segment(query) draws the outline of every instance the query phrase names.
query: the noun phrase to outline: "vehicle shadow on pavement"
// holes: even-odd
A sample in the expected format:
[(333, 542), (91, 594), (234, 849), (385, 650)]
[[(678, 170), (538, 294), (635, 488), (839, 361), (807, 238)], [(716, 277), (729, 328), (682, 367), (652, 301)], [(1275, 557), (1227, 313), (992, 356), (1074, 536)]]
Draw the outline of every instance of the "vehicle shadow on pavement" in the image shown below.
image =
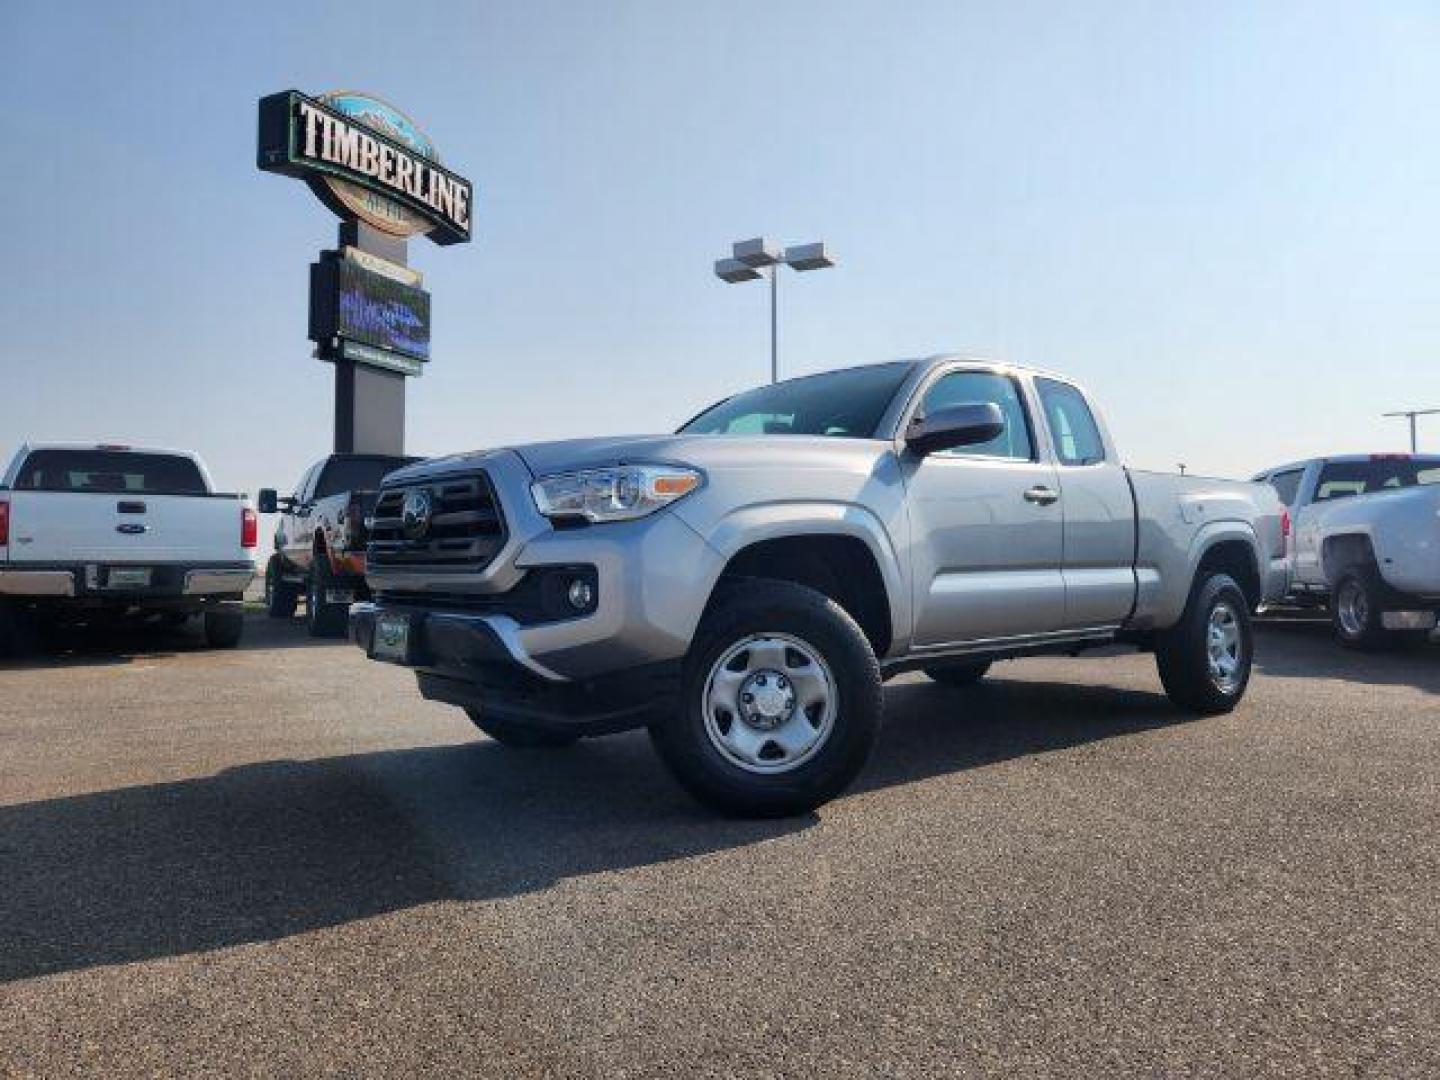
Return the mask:
[(305, 761), (278, 761), (230, 768), (208, 777), (0, 807), (0, 981), (268, 941), (438, 901), (496, 898), (546, 888), (559, 879), (703, 854), (779, 836), (814, 824), (814, 817), (777, 822), (720, 821), (703, 812), (667, 779), (642, 734), (590, 741), (560, 752), (510, 750), (488, 741)]
[(1256, 670), (1264, 675), (1279, 677), (1313, 678), (1317, 676), (1358, 683), (1391, 686), (1409, 686), (1433, 694), (1440, 694), (1440, 648), (1433, 644), (1419, 644), (1391, 651), (1362, 652), (1346, 648), (1335, 641), (1328, 621), (1286, 619), (1257, 622)]
[[(177, 628), (153, 621), (133, 624), (63, 627), (32, 634), (31, 647), (21, 656), (0, 655), (0, 671), (118, 665), (144, 660), (162, 659), (185, 653), (209, 652), (199, 618), (193, 618)], [(321, 647), (345, 645), (344, 639), (319, 639), (310, 637), (302, 620), (274, 620), (252, 613), (247, 613), (244, 637), (234, 651)]]
[[(565, 751), (516, 751), (485, 740), (455, 745), (233, 767), (209, 777), (0, 807), (0, 981), (261, 942), (439, 901), (489, 899), (546, 889), (558, 880), (731, 850), (812, 828), (816, 815), (777, 821), (723, 820), (698, 807), (665, 774), (643, 733), (587, 741)], [(914, 682), (889, 689), (891, 720), (856, 790), (871, 790), (1178, 722), (1180, 716), (1157, 694), (998, 680), (994, 684), (961, 690)]]
[(1090, 685), (1014, 680), (995, 675), (971, 687), (948, 687), (927, 681), (907, 682), (887, 688), (887, 722), (871, 762), (857, 783), (856, 790), (878, 789), (926, 778), (1183, 723), (1193, 718), (1177, 710), (1163, 694)]

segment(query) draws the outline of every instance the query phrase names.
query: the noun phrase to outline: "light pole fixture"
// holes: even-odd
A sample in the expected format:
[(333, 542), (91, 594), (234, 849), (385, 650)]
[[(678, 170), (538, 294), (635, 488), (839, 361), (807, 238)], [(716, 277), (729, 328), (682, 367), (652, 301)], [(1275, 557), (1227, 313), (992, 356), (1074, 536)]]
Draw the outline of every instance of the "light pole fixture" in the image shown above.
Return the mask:
[(767, 278), (770, 284), (771, 371), (772, 383), (778, 381), (778, 273), (781, 266), (786, 264), (798, 273), (835, 266), (835, 259), (822, 241), (783, 248), (767, 238), (761, 237), (733, 243), (732, 257), (716, 260), (713, 271), (722, 281), (732, 284)]
[(1396, 418), (1403, 417), (1407, 418), (1409, 423), (1410, 449), (1412, 454), (1417, 453), (1417, 417), (1440, 414), (1440, 409), (1423, 409), (1419, 410), (1403, 410), (1381, 414), (1386, 418)]

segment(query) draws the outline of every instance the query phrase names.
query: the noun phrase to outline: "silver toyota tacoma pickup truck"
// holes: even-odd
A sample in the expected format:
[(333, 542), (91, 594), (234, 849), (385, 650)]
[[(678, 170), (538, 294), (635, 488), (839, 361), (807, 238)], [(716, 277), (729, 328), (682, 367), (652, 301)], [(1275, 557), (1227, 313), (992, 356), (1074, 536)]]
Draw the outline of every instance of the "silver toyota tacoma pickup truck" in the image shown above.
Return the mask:
[(879, 731), (884, 679), (915, 668), (948, 687), (975, 683), (995, 660), (1124, 644), (1154, 651), (1165, 690), (1180, 708), (1201, 713), (1227, 712), (1243, 697), (1252, 666), (1251, 612), (1287, 590), (1282, 508), (1269, 486), (1128, 471), (1083, 391), (1062, 376), (951, 356), (846, 369), (767, 386), (721, 401), (671, 435), (550, 442), (433, 459), (390, 474), (373, 510), (367, 572), (375, 599), (351, 607), (351, 637), (372, 658), (412, 667), (424, 697), (462, 707), (480, 729), (506, 745), (559, 746), (587, 736), (647, 725), (663, 759), (687, 790), (721, 812), (781, 816), (813, 808), (843, 790), (861, 770)]

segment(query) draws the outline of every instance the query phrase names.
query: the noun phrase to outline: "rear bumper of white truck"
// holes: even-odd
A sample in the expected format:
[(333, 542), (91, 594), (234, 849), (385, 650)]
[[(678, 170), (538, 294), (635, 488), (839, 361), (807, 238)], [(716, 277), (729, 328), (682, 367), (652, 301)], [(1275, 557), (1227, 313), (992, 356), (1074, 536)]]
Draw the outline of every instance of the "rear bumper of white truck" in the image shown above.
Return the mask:
[[(134, 566), (89, 563), (75, 566), (63, 565), (36, 567), (0, 567), (0, 596), (22, 601), (83, 601), (93, 604), (142, 604), (148, 601), (186, 599), (197, 600), (238, 598), (256, 576), (254, 566), (247, 563), (197, 566), (190, 564), (149, 564)], [(136, 584), (133, 576), (127, 583), (122, 571), (145, 571), (145, 582)]]
[(66, 570), (12, 570), (0, 569), (0, 596), (33, 597), (73, 597), (75, 593), (75, 580), (73, 572)]

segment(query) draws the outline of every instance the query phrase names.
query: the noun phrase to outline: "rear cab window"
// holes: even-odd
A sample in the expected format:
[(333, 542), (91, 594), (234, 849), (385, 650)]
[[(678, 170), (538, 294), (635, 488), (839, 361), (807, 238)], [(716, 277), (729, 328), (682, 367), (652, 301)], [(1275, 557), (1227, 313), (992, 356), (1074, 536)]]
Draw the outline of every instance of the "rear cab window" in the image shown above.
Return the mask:
[(206, 496), (209, 492), (203, 475), (193, 459), (179, 455), (130, 451), (75, 449), (40, 449), (31, 453), (22, 465), (14, 485), (15, 490), (53, 492)]
[(1367, 460), (1346, 462), (1338, 461), (1327, 462), (1322, 468), (1317, 484), (1314, 501), (1329, 501), (1358, 495), (1440, 483), (1440, 457), (1414, 458), (1407, 455), (1378, 455)]
[(345, 492), (360, 490), (378, 490), (384, 476), (420, 459), (411, 457), (383, 457), (332, 458), (325, 464), (316, 484), (314, 497), (318, 499)]
[(1052, 438), (1059, 463), (1068, 466), (1082, 466), (1102, 463), (1107, 459), (1103, 437), (1084, 396), (1076, 387), (1052, 379), (1036, 376), (1035, 384)]
[(1273, 488), (1282, 503), (1288, 506), (1294, 506), (1297, 500), (1300, 486), (1304, 473), (1304, 468), (1278, 472), (1270, 476), (1266, 482)]

